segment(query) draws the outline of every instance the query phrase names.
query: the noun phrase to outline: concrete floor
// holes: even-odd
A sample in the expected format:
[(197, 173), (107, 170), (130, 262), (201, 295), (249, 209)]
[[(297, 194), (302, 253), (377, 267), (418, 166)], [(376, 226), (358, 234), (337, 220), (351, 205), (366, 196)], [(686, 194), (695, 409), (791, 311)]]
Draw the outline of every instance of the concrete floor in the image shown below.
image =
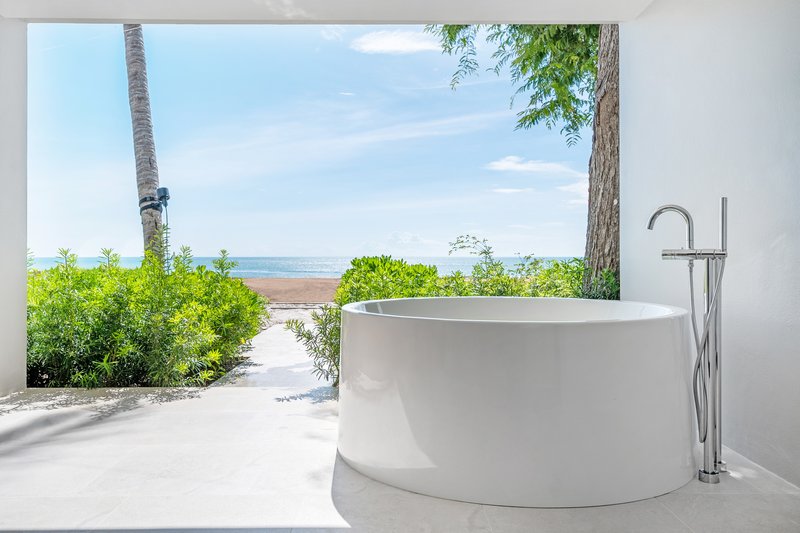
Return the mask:
[[(0, 530), (67, 531), (85, 529), (112, 531), (226, 531), (230, 532), (351, 530), (375, 532), (445, 531), (528, 532), (800, 532), (800, 490), (737, 454), (726, 451), (731, 471), (719, 485), (707, 485), (694, 481), (674, 493), (635, 503), (586, 509), (524, 509), (475, 505), (432, 498), (402, 491), (368, 479), (349, 468), (336, 455), (337, 407), (334, 390), (310, 376), (311, 365), (303, 350), (279, 324), (256, 337), (250, 362), (221, 382), (206, 389), (31, 390), (0, 400)], [(307, 317), (307, 309), (277, 310), (275, 318), (280, 322), (289, 316)]]

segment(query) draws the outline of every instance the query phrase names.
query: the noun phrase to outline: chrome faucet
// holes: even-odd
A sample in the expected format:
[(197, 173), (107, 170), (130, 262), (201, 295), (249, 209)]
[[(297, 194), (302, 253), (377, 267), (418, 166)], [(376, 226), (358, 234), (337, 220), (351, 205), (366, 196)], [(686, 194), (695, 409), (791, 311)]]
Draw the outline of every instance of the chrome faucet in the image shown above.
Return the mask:
[(648, 222), (647, 228), (651, 230), (653, 229), (656, 221), (663, 213), (670, 211), (675, 212), (681, 215), (686, 223), (687, 228), (686, 249), (694, 249), (694, 227), (693, 220), (690, 213), (684, 208), (677, 205), (669, 204), (660, 207), (652, 214)]
[[(722, 197), (720, 204), (720, 247), (713, 249), (694, 249), (694, 226), (692, 217), (686, 209), (677, 205), (665, 205), (658, 208), (650, 217), (647, 227), (652, 230), (658, 217), (669, 210), (682, 215), (687, 227), (686, 248), (662, 250), (662, 259), (680, 259), (688, 261), (690, 282), (691, 323), (696, 345), (697, 355), (693, 375), (693, 392), (698, 425), (699, 441), (704, 444), (703, 467), (698, 474), (700, 481), (708, 483), (719, 483), (719, 472), (725, 470), (726, 465), (721, 456), (721, 285), (727, 254), (727, 197)], [(705, 310), (701, 335), (698, 331), (695, 307), (693, 265), (695, 260), (705, 259)]]
[(654, 228), (656, 220), (663, 214), (670, 211), (675, 212), (682, 216), (686, 224), (686, 248), (676, 249), (662, 249), (662, 259), (688, 260), (691, 268), (694, 260), (724, 259), (727, 255), (727, 198), (723, 197), (721, 203), (720, 247), (713, 249), (694, 249), (694, 225), (692, 215), (683, 207), (678, 205), (670, 204), (659, 207), (650, 217), (647, 227), (650, 231)]

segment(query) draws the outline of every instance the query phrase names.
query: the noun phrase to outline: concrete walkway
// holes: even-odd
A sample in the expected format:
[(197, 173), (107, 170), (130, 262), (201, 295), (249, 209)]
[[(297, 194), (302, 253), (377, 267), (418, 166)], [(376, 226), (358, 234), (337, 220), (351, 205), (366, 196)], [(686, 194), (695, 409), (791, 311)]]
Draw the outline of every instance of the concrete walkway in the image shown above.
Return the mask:
[[(290, 334), (278, 323), (255, 337), (249, 361), (229, 378), (207, 389), (29, 390), (0, 402), (0, 528), (15, 529), (258, 527), (273, 526), (348, 526), (330, 499), (336, 455), (336, 392), (310, 374), (311, 362)], [(307, 310), (277, 312), (280, 321), (288, 314), (307, 315)]]
[[(0, 400), (0, 530), (206, 531), (216, 530), (233, 532), (354, 530), (374, 532), (445, 531), (610, 531), (686, 532), (715, 531), (800, 531), (800, 490), (732, 452), (727, 455), (732, 471), (717, 487), (693, 482), (673, 494), (636, 503), (589, 509), (520, 509), (475, 505), (415, 495), (371, 480), (349, 469), (336, 455), (337, 407), (334, 390), (312, 377), (309, 358), (280, 323), (256, 336), (250, 362), (212, 388), (196, 389), (31, 390)], [(273, 313), (278, 323), (290, 316), (307, 318), (308, 309), (287, 309)]]

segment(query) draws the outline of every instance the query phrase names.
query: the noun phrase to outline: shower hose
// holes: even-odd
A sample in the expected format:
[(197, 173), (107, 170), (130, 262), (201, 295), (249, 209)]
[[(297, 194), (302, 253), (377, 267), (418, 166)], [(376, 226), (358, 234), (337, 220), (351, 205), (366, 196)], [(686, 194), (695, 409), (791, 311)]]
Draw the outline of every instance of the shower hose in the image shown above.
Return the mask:
[(710, 322), (717, 304), (717, 296), (720, 289), (725, 267), (725, 259), (719, 259), (721, 263), (720, 268), (712, 294), (710, 305), (704, 317), (702, 337), (698, 332), (696, 316), (694, 281), (694, 260), (688, 261), (691, 314), (691, 322), (697, 355), (693, 373), (693, 394), (698, 427), (699, 442), (704, 443), (707, 437), (708, 427), (708, 388), (707, 381), (709, 377), (702, 364), (708, 348), (707, 341)]

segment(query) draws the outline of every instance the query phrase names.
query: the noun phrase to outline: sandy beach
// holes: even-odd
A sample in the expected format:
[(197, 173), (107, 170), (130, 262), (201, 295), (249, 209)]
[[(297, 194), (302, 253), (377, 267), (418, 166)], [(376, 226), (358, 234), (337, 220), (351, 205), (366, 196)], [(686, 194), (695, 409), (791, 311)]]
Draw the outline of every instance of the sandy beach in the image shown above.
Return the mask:
[(269, 299), (271, 303), (318, 303), (331, 302), (340, 280), (336, 278), (246, 278), (242, 280), (248, 287)]

